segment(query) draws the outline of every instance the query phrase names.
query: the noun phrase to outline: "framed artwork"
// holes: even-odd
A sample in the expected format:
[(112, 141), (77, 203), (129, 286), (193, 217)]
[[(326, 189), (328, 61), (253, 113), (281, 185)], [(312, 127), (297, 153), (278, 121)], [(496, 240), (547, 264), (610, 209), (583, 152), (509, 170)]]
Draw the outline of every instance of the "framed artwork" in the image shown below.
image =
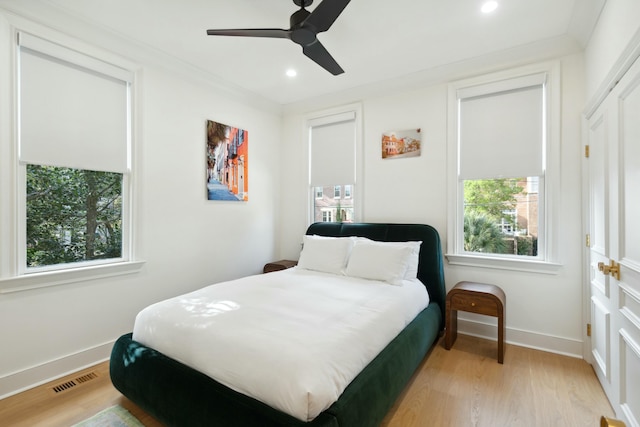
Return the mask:
[(384, 132), (382, 135), (382, 159), (393, 158), (397, 158), (416, 157), (421, 155), (421, 128), (416, 129)]
[(248, 201), (248, 147), (249, 139), (247, 130), (241, 129), (207, 119), (206, 128), (206, 184), (208, 200), (229, 201)]

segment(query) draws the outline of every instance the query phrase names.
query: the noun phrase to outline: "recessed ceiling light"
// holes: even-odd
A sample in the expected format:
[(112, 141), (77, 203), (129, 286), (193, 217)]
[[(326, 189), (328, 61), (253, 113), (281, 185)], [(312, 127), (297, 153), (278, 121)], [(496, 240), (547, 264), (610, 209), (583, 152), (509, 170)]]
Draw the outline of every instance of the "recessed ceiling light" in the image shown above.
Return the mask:
[(490, 0), (492, 1), (487, 1), (482, 5), (481, 10), (483, 13), (487, 14), (492, 12), (496, 10), (498, 6), (498, 2), (496, 1)]
[(297, 76), (297, 71), (294, 69), (289, 69), (286, 71), (286, 75), (289, 77), (293, 77)]

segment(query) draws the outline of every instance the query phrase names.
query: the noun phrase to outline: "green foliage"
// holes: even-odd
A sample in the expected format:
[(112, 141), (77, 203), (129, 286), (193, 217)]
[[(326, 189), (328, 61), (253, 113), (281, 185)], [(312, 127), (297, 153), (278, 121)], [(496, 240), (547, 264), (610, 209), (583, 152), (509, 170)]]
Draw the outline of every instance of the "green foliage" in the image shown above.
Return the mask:
[(517, 185), (518, 179), (490, 179), (488, 180), (464, 180), (464, 199), (465, 211), (474, 212), (480, 214), (484, 214), (493, 219), (499, 224), (503, 218), (507, 222), (513, 221), (511, 217), (502, 212), (515, 209), (517, 202), (516, 196), (524, 192), (524, 188)]
[(31, 267), (51, 265), (105, 258), (121, 257), (122, 235), (122, 174), (47, 166), (27, 165), (27, 234), (26, 238), (27, 254), (27, 266)]
[(470, 252), (497, 253), (506, 253), (507, 248), (505, 237), (496, 223), (490, 218), (486, 214), (474, 212), (467, 212), (464, 217), (464, 250)]
[(514, 210), (517, 204), (516, 196), (524, 192), (523, 187), (517, 185), (519, 179), (491, 179), (487, 180), (464, 180), (464, 245), (466, 251), (490, 253), (508, 253), (508, 246), (505, 241), (505, 237), (498, 224), (505, 223), (510, 223), (513, 230), (517, 228), (514, 217), (506, 212)]
[(531, 236), (517, 236), (515, 239), (517, 243), (517, 254), (527, 256), (537, 256), (537, 239)]

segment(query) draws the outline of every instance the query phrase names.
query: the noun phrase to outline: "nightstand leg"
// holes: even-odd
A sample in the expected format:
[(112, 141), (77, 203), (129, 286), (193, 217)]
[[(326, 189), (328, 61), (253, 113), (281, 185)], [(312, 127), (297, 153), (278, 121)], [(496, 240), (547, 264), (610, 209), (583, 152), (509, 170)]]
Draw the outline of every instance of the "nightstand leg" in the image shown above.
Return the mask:
[(445, 349), (450, 350), (457, 338), (457, 310), (452, 310), (447, 306), (446, 312), (445, 341)]
[(504, 359), (505, 345), (504, 346), (505, 335), (504, 312), (498, 314), (498, 363), (503, 364)]

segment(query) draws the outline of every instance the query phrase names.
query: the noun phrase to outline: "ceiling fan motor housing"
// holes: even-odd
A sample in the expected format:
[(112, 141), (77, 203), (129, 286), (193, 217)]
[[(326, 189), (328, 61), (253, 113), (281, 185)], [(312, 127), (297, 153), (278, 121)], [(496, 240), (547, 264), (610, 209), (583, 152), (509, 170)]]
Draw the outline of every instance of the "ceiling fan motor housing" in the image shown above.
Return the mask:
[(310, 14), (310, 12), (304, 9), (300, 9), (290, 16), (290, 21), (291, 35), (290, 33), (291, 40), (300, 45), (307, 45), (316, 40), (317, 29), (309, 25), (303, 25), (305, 20)]

